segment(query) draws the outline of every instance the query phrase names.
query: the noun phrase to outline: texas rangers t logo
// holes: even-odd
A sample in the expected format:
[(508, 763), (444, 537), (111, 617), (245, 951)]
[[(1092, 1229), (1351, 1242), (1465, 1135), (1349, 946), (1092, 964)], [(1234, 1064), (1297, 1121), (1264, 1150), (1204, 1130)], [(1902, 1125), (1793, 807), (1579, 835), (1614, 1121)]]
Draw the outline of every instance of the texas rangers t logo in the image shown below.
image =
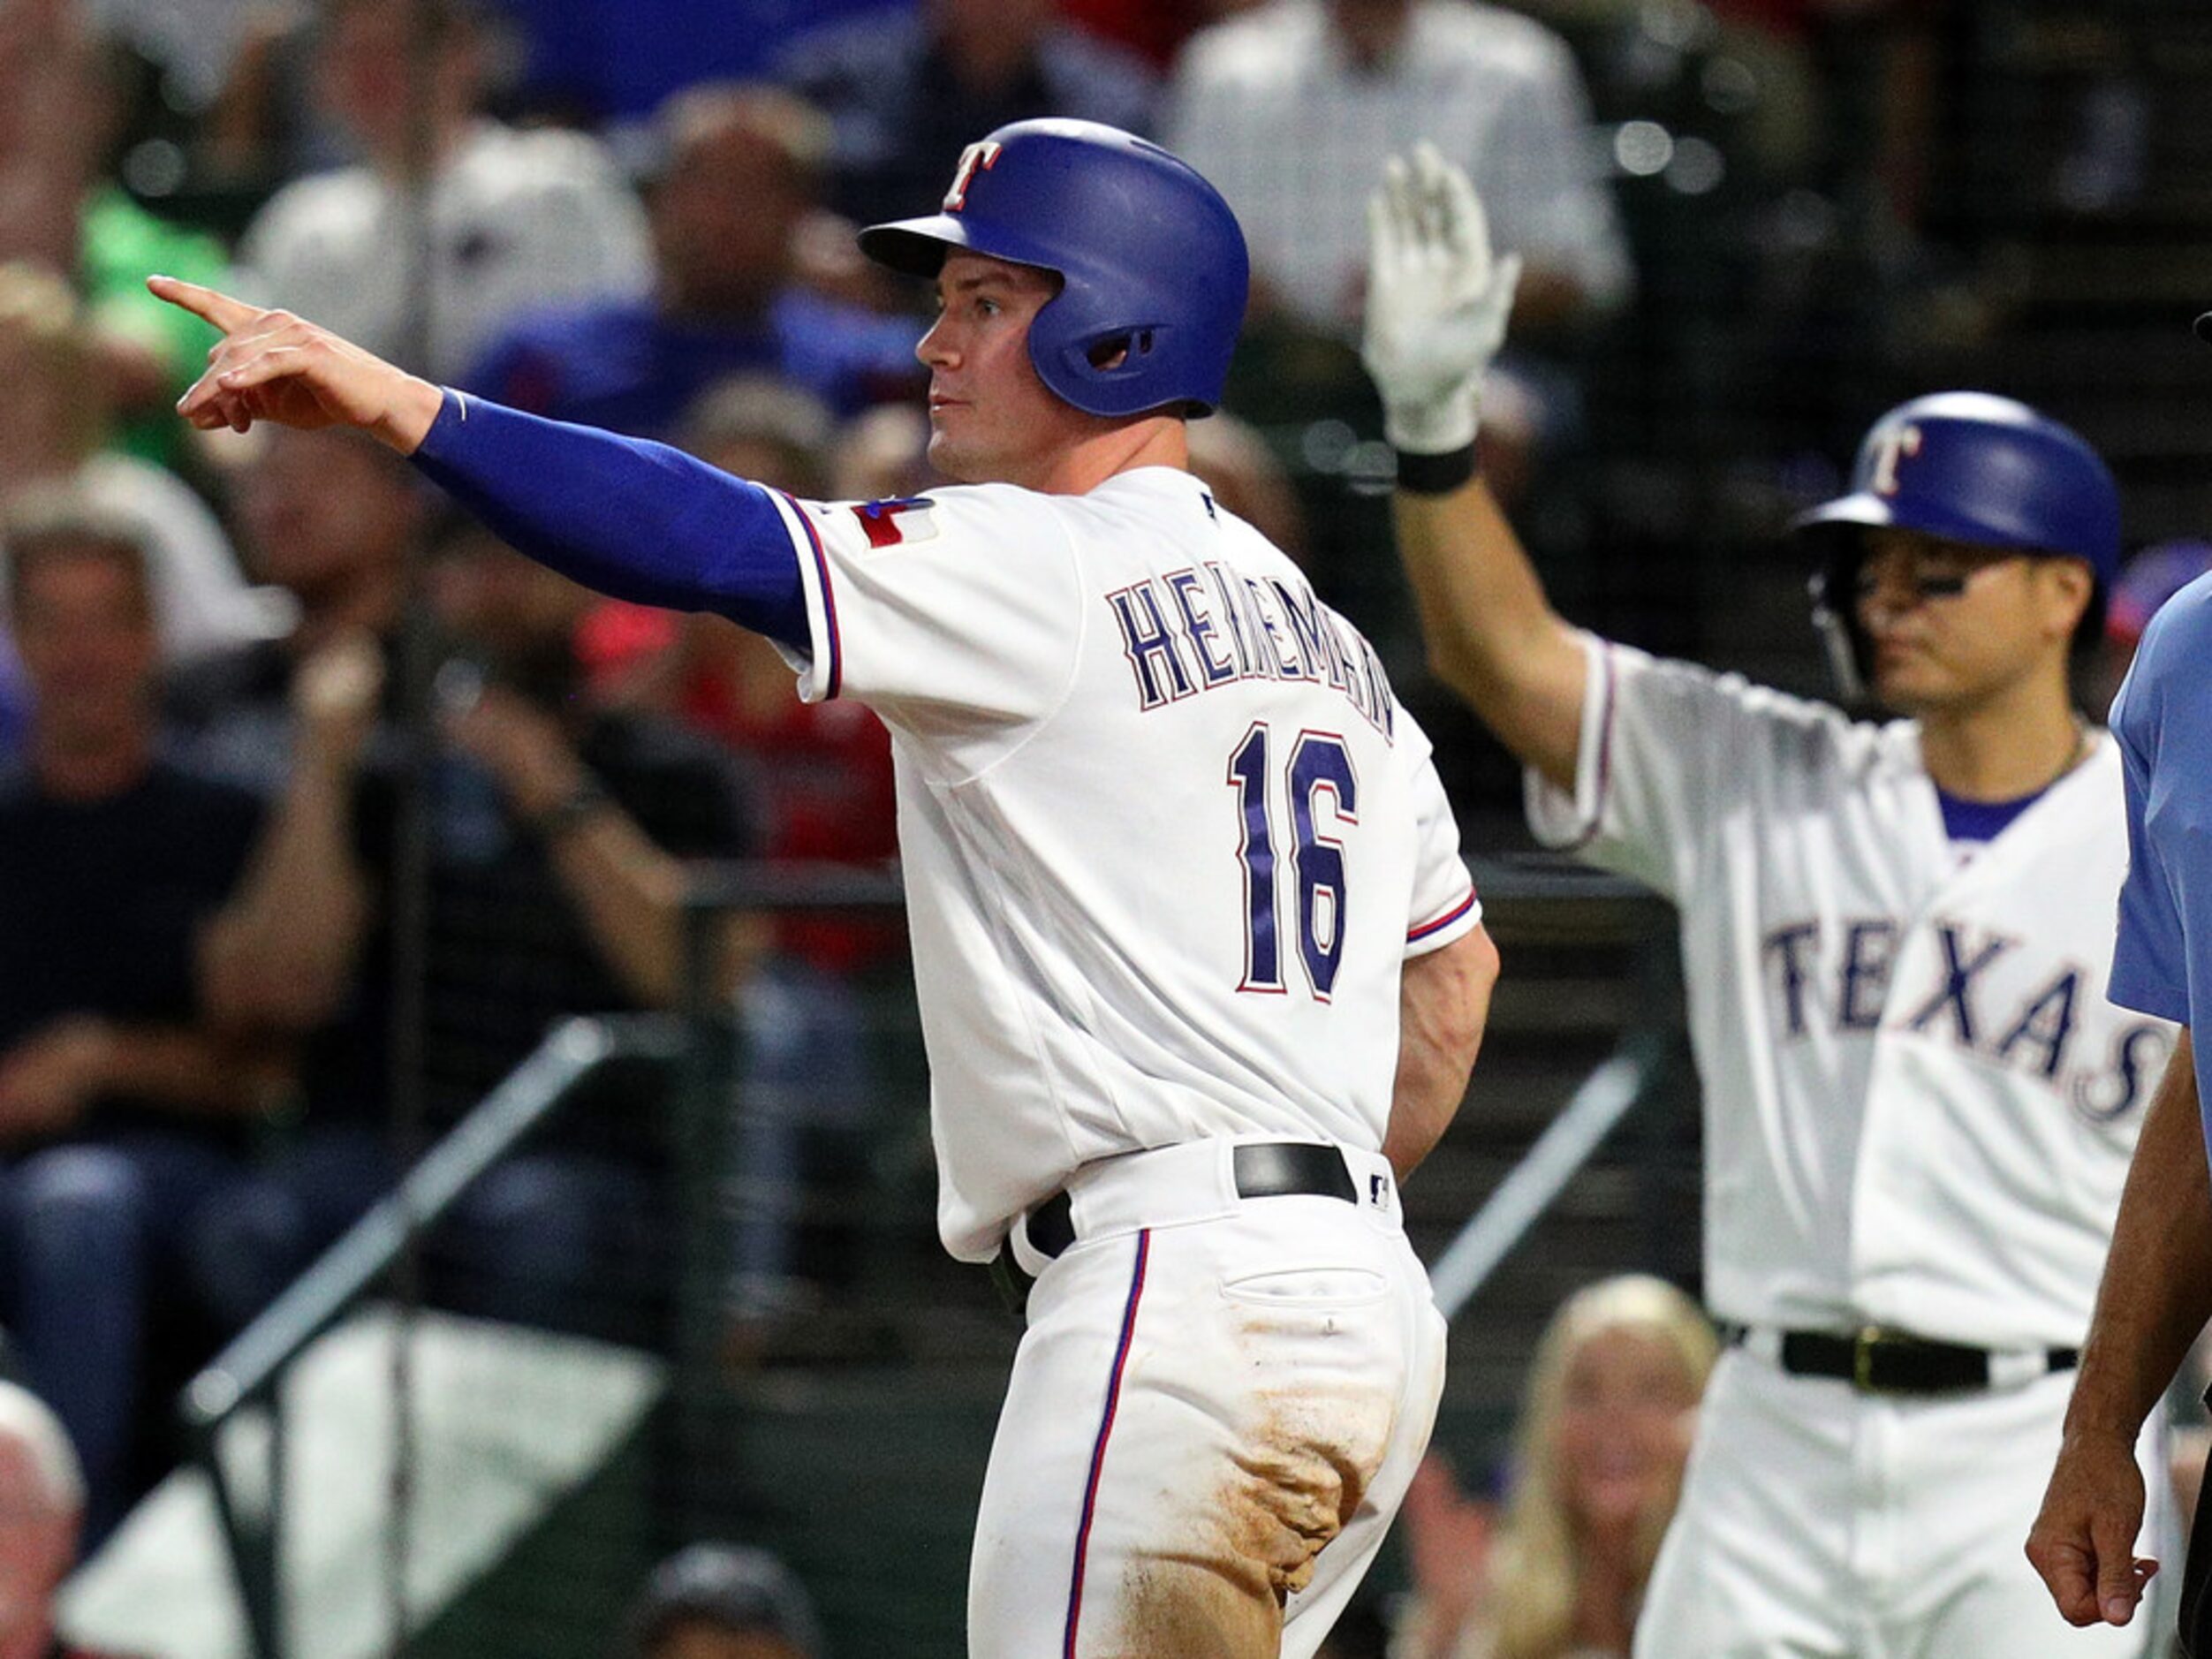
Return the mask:
[(1879, 440), (1871, 487), (1875, 495), (1895, 496), (1899, 489), (1898, 470), (1900, 459), (1918, 454), (1921, 446), (1922, 436), (1919, 426), (1905, 424), (1882, 436)]
[(987, 140), (972, 143), (965, 149), (957, 166), (955, 178), (942, 204), (946, 212), (958, 212), (964, 208), (967, 192), (977, 172), (990, 170), (995, 165), (1003, 148), (998, 141)]

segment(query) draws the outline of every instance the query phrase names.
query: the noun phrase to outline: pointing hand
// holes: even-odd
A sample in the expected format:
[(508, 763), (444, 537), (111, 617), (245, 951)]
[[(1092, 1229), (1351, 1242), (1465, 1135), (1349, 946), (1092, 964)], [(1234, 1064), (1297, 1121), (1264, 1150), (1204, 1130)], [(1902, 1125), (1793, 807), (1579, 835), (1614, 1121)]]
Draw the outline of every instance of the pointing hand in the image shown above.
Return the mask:
[(222, 331), (226, 337), (209, 352), (209, 367), (178, 403), (178, 413), (203, 430), (227, 426), (241, 433), (263, 420), (307, 430), (344, 425), (366, 431), (404, 455), (414, 451), (437, 416), (443, 397), (439, 388), (286, 311), (261, 309), (205, 286), (156, 275), (147, 284), (156, 296), (199, 316)]

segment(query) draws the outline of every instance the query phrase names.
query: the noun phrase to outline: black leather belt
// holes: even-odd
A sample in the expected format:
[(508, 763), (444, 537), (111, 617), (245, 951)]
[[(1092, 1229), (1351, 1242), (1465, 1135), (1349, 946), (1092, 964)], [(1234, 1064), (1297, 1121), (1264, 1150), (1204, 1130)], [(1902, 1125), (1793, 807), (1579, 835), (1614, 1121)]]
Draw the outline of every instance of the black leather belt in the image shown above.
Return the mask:
[[(1934, 1394), (1985, 1390), (1999, 1380), (1993, 1374), (1993, 1364), (2006, 1357), (1982, 1348), (1926, 1338), (1871, 1326), (1850, 1335), (1809, 1330), (1782, 1331), (1778, 1363), (1790, 1374), (1845, 1379), (1863, 1393)], [(2079, 1358), (2076, 1348), (2053, 1348), (2042, 1351), (2045, 1374), (2072, 1369)], [(1744, 1325), (1723, 1324), (1721, 1334), (1732, 1345), (1744, 1344), (1749, 1333)]]
[[(1326, 1196), (1357, 1204), (1358, 1193), (1341, 1151), (1334, 1146), (1317, 1143), (1271, 1142), (1238, 1144), (1232, 1150), (1233, 1176), (1239, 1196), (1248, 1199), (1291, 1195)], [(1064, 1189), (1027, 1212), (1026, 1229), (1029, 1244), (1042, 1257), (1055, 1258), (1076, 1241), (1069, 1195)]]

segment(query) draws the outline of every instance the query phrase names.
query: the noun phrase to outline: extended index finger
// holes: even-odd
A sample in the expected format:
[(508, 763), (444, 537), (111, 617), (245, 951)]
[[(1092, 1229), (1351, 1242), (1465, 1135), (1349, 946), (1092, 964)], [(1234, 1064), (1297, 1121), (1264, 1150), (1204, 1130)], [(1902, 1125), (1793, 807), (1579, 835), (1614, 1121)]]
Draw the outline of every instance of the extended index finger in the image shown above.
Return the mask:
[(155, 295), (198, 316), (228, 335), (260, 314), (259, 309), (213, 288), (161, 275), (148, 276), (147, 285)]

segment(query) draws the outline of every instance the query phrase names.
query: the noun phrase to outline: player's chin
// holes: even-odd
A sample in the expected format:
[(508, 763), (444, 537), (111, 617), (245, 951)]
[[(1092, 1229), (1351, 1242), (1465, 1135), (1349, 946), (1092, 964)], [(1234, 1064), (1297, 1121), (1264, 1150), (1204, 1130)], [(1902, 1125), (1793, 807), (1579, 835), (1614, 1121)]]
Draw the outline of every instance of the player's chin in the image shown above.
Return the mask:
[(1939, 666), (1920, 653), (1908, 650), (1878, 652), (1873, 665), (1872, 682), (1875, 698), (1885, 708), (1903, 715), (1917, 715), (1942, 708), (1954, 695), (1957, 689)]
[(931, 433), (925, 452), (932, 469), (940, 476), (954, 483), (973, 483), (989, 481), (995, 476), (990, 459), (976, 444), (946, 430), (933, 411)]

